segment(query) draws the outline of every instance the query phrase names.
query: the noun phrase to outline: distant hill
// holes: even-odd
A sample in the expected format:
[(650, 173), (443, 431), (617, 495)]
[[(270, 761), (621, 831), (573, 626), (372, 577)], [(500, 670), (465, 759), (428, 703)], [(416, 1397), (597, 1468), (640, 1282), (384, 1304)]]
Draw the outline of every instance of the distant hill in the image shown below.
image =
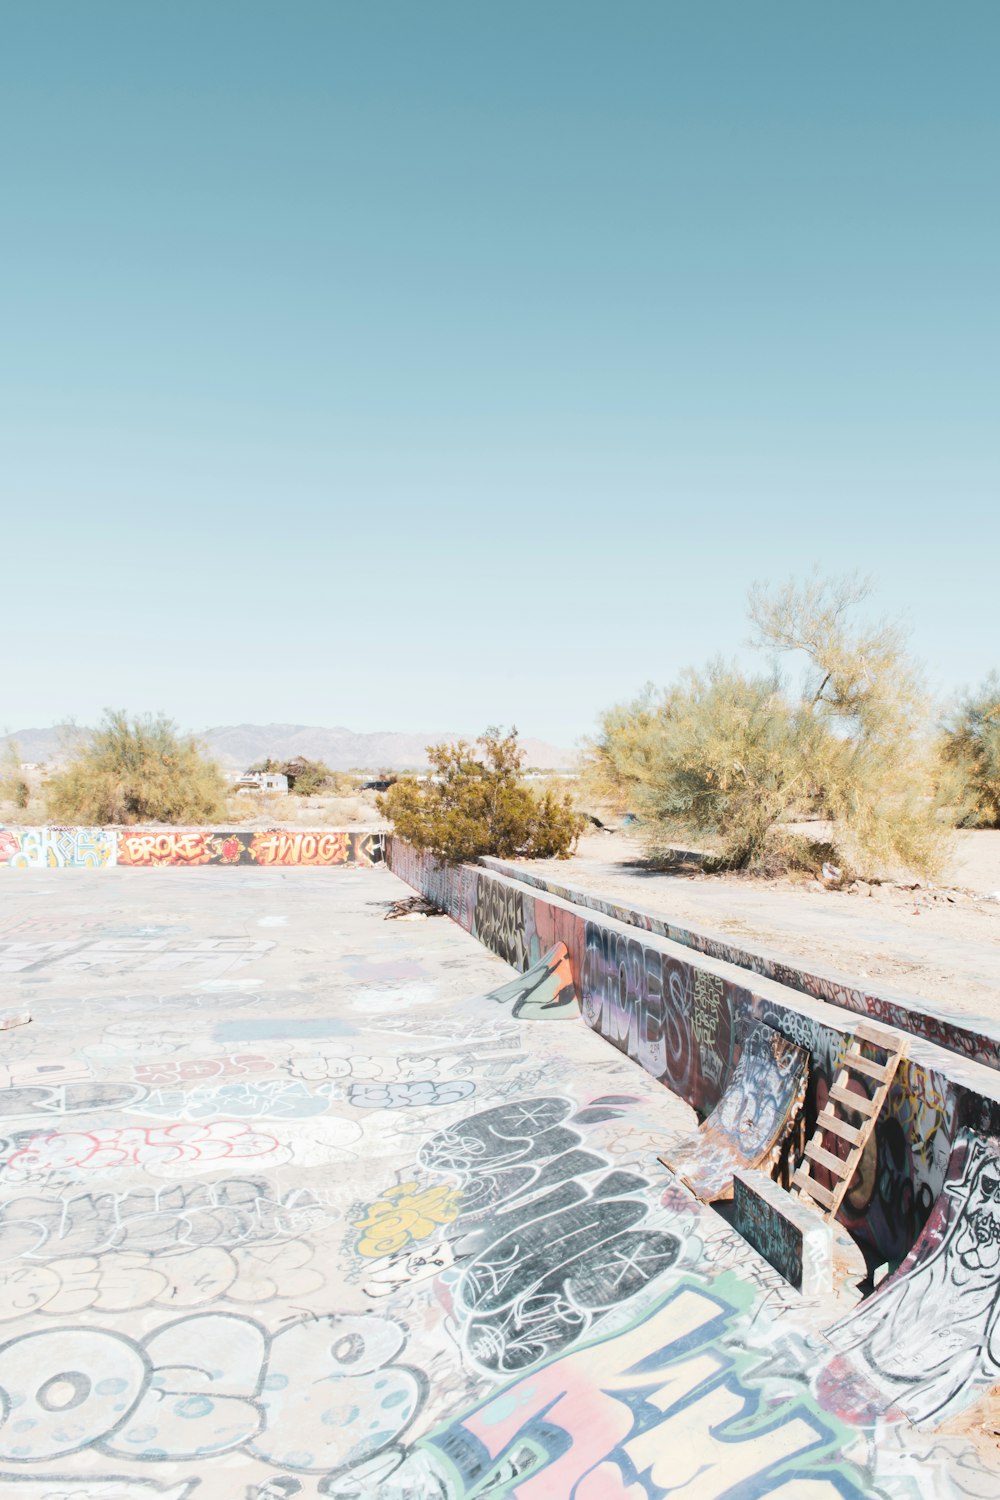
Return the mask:
[[(334, 770), (426, 767), (426, 745), (462, 737), (456, 733), (432, 732), (421, 734), (386, 732), (359, 734), (343, 727), (326, 728), (285, 723), (264, 725), (248, 724), (210, 728), (197, 736), (226, 768), (241, 769), (268, 756), (285, 761), (299, 755), (323, 761)], [(88, 731), (77, 726), (58, 726), (50, 728), (29, 728), (0, 737), (0, 747), (12, 740), (17, 743), (23, 761), (30, 763), (50, 763), (61, 759), (67, 735), (85, 735)], [(546, 769), (572, 769), (578, 761), (577, 753), (530, 738), (520, 740), (526, 754), (526, 765)]]
[(74, 725), (60, 725), (47, 728), (30, 728), (0, 736), (0, 748), (5, 747), (12, 741), (16, 743), (22, 762), (44, 764), (60, 760), (74, 738), (85, 737), (89, 731)]

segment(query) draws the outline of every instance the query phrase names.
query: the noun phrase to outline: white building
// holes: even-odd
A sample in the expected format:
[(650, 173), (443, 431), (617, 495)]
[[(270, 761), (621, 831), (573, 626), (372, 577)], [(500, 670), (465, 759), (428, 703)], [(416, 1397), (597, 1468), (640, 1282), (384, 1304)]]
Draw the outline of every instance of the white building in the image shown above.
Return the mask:
[(282, 773), (248, 771), (241, 776), (237, 784), (239, 789), (266, 792), (288, 793), (288, 777)]

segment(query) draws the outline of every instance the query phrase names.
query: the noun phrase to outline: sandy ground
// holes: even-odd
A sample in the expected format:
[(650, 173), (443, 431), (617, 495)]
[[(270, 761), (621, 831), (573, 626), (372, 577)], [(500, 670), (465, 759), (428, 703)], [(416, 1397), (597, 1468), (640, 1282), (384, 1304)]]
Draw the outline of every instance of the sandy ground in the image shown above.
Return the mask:
[[(230, 794), (226, 799), (226, 811), (212, 826), (218, 828), (241, 827), (260, 829), (279, 827), (351, 829), (355, 828), (378, 829), (387, 828), (388, 824), (380, 817), (376, 805), (376, 792), (360, 791), (351, 795), (302, 797), (291, 794), (244, 792)], [(20, 809), (13, 802), (0, 800), (0, 826), (35, 826), (50, 822), (45, 802), (37, 787), (27, 809)], [(171, 826), (144, 819), (143, 827)]]
[(980, 831), (965, 830), (955, 833), (953, 849), (943, 875), (943, 881), (980, 892), (1000, 894), (1000, 830)]
[(574, 859), (531, 862), (530, 871), (693, 926), (712, 930), (752, 946), (767, 947), (799, 960), (862, 979), (880, 980), (883, 988), (926, 998), (945, 1008), (1000, 1019), (1000, 905), (981, 893), (1000, 889), (1000, 832), (960, 834), (948, 877), (957, 881), (954, 887), (861, 886), (857, 892), (827, 890), (813, 882), (653, 872), (644, 867), (642, 845), (621, 833), (584, 836)]

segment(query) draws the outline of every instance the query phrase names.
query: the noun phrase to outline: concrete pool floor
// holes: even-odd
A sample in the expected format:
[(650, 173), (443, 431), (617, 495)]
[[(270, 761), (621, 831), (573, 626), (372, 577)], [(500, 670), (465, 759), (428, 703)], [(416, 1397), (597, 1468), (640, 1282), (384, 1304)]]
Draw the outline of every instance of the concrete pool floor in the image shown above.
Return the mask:
[(820, 1332), (837, 1310), (802, 1299), (716, 1215), (677, 1186), (656, 1160), (666, 1143), (694, 1127), (694, 1112), (575, 1019), (522, 1022), (489, 995), (514, 973), (446, 918), (385, 922), (386, 906), (411, 890), (385, 870), (176, 869), (10, 872), (0, 895), (2, 1009), (29, 1009), (32, 1022), (1, 1034), (0, 1264), (0, 1493), (26, 1500), (276, 1500), (280, 1497), (632, 1500), (668, 1495), (689, 1500), (998, 1494), (1000, 1480), (966, 1439), (894, 1422), (851, 1427), (831, 1381), (815, 1381), (829, 1354)]

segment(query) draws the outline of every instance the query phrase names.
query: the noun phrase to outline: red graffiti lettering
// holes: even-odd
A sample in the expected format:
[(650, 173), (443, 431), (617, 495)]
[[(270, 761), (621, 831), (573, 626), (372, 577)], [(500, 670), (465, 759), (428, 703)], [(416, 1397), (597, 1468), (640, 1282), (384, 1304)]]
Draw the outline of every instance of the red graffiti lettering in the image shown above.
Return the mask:
[(347, 863), (349, 856), (349, 835), (344, 832), (291, 832), (278, 830), (254, 835), (250, 847), (251, 856), (263, 865), (306, 865), (329, 866)]
[(131, 866), (194, 865), (208, 863), (218, 852), (216, 839), (208, 832), (145, 832), (121, 832), (118, 836), (118, 864)]

